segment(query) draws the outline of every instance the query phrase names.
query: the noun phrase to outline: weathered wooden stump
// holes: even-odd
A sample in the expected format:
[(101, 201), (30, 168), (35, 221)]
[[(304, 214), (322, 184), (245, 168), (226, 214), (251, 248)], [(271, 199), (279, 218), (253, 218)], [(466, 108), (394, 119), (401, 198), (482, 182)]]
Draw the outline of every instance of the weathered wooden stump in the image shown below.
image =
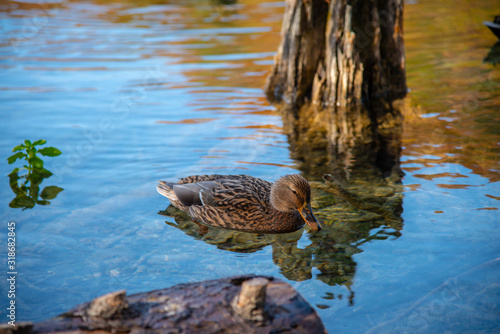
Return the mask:
[(274, 66), (266, 81), (264, 89), (269, 100), (277, 105), (282, 114), (284, 129), (288, 136), (293, 158), (303, 161), (301, 168), (305, 172), (319, 174), (344, 170), (344, 178), (348, 179), (351, 171), (372, 166), (385, 177), (392, 176), (397, 179), (401, 177), (399, 166), (403, 118), (400, 109), (400, 100), (407, 94), (403, 30), (403, 0), (374, 1), (370, 0), (287, 0), (281, 34), (282, 38), (278, 48)]
[(315, 311), (290, 285), (276, 278), (251, 275), (245, 275), (195, 283), (182, 284), (165, 289), (126, 296), (125, 291), (118, 291), (99, 297), (92, 301), (81, 305), (57, 317), (35, 324), (26, 323), (13, 329), (2, 325), (0, 333), (78, 333), (187, 333), (263, 333), (282, 332), (305, 333), (326, 333), (324, 326)]

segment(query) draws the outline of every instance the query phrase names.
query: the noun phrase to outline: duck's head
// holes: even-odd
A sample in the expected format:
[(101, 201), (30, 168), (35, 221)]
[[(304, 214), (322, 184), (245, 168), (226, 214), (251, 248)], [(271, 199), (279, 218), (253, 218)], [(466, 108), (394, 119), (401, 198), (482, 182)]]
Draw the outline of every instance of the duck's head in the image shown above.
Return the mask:
[[(279, 211), (288, 212), (297, 210), (305, 222), (314, 230), (321, 230), (321, 226), (320, 224), (313, 214), (310, 204), (311, 192), (310, 186), (307, 180), (298, 174), (289, 174), (291, 175), (286, 175), (278, 179), (271, 187), (270, 200), (272, 206)], [(306, 210), (307, 207), (310, 214), (310, 216)]]

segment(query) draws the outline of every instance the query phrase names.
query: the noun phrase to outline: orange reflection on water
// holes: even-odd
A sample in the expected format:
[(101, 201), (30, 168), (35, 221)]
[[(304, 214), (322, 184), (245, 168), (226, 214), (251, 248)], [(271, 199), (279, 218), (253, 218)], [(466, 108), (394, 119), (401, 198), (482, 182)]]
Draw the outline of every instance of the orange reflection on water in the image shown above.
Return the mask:
[(196, 124), (207, 123), (212, 121), (216, 119), (214, 118), (197, 118), (193, 119), (187, 119), (176, 121), (166, 121), (164, 120), (160, 121), (156, 121), (156, 123), (165, 124)]
[[(409, 4), (405, 6), (405, 41), (408, 85), (410, 92), (403, 108), (405, 119), (403, 139), (404, 146), (403, 155), (423, 158), (417, 163), (428, 164), (436, 163), (435, 159), (426, 159), (425, 155), (439, 157), (439, 163), (458, 163), (487, 178), (492, 182), (500, 181), (499, 165), (500, 145), (500, 72), (494, 65), (483, 61), (497, 40), (481, 22), (493, 18), (492, 10), (499, 1), (488, 0), (477, 2), (444, 0), (439, 2), (428, 0), (420, 0), (417, 5)], [(409, 162), (404, 162), (402, 168), (408, 171), (414, 171), (416, 166), (405, 167)], [(452, 8), (454, 10), (435, 16), (444, 8)], [(432, 175), (417, 175), (422, 178), (433, 179)]]
[(416, 177), (428, 180), (433, 180), (436, 178), (441, 178), (445, 177), (454, 178), (467, 178), (468, 176), (460, 174), (461, 173), (456, 173), (442, 172), (444, 173), (428, 174), (413, 174), (414, 177)]
[(287, 164), (269, 163), (258, 162), (242, 161), (237, 161), (237, 163), (247, 164), (260, 165), (270, 166), (283, 167), (294, 167), (293, 164)]
[(463, 184), (436, 184), (437, 187), (445, 189), (467, 189), (472, 186), (471, 185)]
[[(283, 128), (279, 126), (277, 126), (273, 124), (264, 124), (260, 125), (253, 125), (241, 126), (227, 127), (230, 129), (252, 129), (265, 130), (262, 132), (267, 132), (284, 133)], [(266, 130), (272, 130), (270, 131), (264, 131)]]

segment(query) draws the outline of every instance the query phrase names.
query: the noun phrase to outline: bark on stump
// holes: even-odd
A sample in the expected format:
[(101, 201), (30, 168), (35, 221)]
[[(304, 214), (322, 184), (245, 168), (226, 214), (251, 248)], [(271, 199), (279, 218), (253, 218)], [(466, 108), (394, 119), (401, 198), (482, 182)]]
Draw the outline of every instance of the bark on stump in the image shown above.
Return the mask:
[(369, 164), (377, 167), (386, 174), (399, 167), (400, 145), (402, 129), (402, 116), (394, 102), (406, 95), (405, 63), (403, 35), (403, 0), (331, 0), (328, 5), (325, 0), (287, 0), (282, 31), (282, 38), (272, 72), (266, 82), (265, 91), (270, 101), (281, 104), (279, 108), (283, 111), (284, 125), (289, 137), (294, 157), (306, 161), (310, 166), (327, 164), (331, 167), (354, 167)]

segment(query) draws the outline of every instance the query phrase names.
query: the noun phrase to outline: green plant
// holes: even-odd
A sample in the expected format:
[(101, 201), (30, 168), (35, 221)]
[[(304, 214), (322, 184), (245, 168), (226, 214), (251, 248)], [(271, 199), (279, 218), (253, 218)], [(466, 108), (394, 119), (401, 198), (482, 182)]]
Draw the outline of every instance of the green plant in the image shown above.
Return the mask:
[[(43, 167), (43, 160), (36, 155), (38, 153), (44, 156), (48, 156), (53, 157), (60, 155), (62, 153), (59, 149), (52, 147), (48, 147), (37, 149), (36, 146), (43, 145), (47, 142), (45, 141), (47, 140), (41, 139), (32, 143), (28, 140), (25, 140), (23, 144), (14, 147), (13, 152), (19, 151), (18, 152), (6, 159), (10, 165), (16, 161), (16, 160), (24, 158), (29, 164), (24, 166), (28, 171), (28, 173), (32, 173), (33, 170), (46, 171)], [(16, 168), (10, 173), (16, 173), (22, 169)], [(23, 150), (27, 153), (22, 152)]]
[[(11, 188), (16, 196), (8, 206), (15, 208), (33, 208), (35, 204), (46, 205), (51, 203), (47, 200), (57, 197), (55, 196), (64, 189), (56, 186), (47, 186), (40, 192), (40, 186), (44, 179), (48, 178), (53, 175), (50, 171), (44, 168), (44, 162), (37, 154), (44, 156), (54, 157), (60, 155), (61, 151), (54, 147), (37, 148), (36, 146), (40, 146), (45, 144), (47, 140), (42, 139), (32, 142), (26, 139), (23, 144), (14, 147), (12, 152), (18, 152), (7, 158), (8, 163), (12, 164), (19, 159), (24, 159), (27, 163), (21, 168), (17, 167), (8, 175)], [(18, 175), (21, 170), (27, 170), (27, 173), (23, 175)], [(24, 182), (18, 183), (24, 178)], [(41, 199), (38, 198), (40, 195)]]

